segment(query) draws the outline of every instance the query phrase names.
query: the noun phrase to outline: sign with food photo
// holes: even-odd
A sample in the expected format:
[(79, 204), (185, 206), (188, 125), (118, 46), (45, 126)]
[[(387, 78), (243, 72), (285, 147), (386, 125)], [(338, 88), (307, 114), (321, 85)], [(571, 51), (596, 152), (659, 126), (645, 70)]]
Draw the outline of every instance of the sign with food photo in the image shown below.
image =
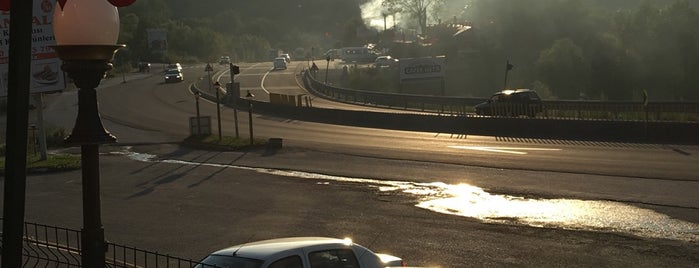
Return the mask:
[[(63, 72), (60, 68), (61, 62), (54, 50), (50, 47), (56, 44), (52, 26), (53, 12), (56, 5), (56, 0), (35, 0), (33, 13), (32, 50), (31, 79), (31, 93), (37, 93), (63, 91), (66, 85), (65, 76)], [(0, 12), (0, 96), (7, 96), (9, 48), (10, 34), (10, 14), (7, 10)]]

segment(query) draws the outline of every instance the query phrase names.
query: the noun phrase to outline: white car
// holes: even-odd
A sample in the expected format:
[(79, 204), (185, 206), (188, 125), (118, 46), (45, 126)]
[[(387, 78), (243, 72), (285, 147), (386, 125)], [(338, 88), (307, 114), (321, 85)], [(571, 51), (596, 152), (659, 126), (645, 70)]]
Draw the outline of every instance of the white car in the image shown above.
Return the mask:
[(170, 63), (172, 64), (168, 64), (165, 69), (166, 71), (169, 70), (175, 69), (181, 72), (182, 71), (182, 67), (180, 63)]
[(398, 63), (398, 59), (394, 58), (393, 58), (390, 56), (380, 56), (376, 58), (374, 63), (375, 67), (390, 67), (394, 66)]
[(280, 54), (279, 57), (281, 57), (285, 59), (287, 63), (290, 63), (291, 62), (290, 57), (290, 55), (285, 53), (284, 54)]
[(222, 268), (235, 267), (258, 268), (321, 268), (332, 267), (355, 268), (382, 268), (392, 266), (405, 266), (401, 258), (385, 254), (377, 254), (362, 246), (354, 243), (349, 239), (343, 239), (319, 237), (291, 237), (259, 241), (238, 245), (217, 251), (204, 258), (196, 268), (218, 267)]

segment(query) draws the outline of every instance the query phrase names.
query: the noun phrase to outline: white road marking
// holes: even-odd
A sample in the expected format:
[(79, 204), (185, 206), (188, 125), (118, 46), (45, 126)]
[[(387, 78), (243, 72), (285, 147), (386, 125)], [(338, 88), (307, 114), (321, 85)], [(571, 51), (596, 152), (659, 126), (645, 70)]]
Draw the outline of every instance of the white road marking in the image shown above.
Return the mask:
[(472, 146), (449, 146), (449, 148), (460, 149), (471, 150), (491, 152), (513, 154), (524, 155), (529, 153), (525, 151), (561, 151), (561, 149), (551, 148), (539, 148), (517, 147), (494, 147)]
[(264, 75), (261, 80), (260, 84), (260, 88), (264, 91), (269, 95), (270, 94), (269, 90), (268, 92), (264, 86), (264, 82), (267, 76), (272, 70), (268, 70)]

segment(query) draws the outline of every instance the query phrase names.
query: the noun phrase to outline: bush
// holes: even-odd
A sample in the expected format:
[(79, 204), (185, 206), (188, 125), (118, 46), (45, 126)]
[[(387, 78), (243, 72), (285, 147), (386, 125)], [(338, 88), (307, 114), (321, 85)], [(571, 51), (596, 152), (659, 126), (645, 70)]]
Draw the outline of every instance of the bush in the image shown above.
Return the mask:
[(47, 130), (46, 143), (47, 141), (47, 147), (52, 148), (56, 148), (65, 147), (64, 141), (65, 139), (68, 135), (65, 129), (61, 128), (53, 128)]
[[(62, 128), (47, 128), (46, 141), (48, 148), (58, 148), (65, 147), (64, 141), (67, 136), (66, 130)], [(29, 135), (27, 145), (27, 151), (32, 152), (38, 149), (38, 141), (34, 142), (30, 140), (35, 138)], [(0, 146), (0, 156), (5, 156), (6, 152), (6, 144), (2, 143)]]

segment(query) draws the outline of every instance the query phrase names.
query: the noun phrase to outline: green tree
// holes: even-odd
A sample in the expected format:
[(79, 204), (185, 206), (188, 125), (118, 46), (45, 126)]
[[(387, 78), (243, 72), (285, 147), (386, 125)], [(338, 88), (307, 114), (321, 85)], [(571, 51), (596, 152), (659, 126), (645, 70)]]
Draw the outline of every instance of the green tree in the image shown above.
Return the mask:
[(637, 58), (627, 52), (620, 39), (611, 34), (600, 34), (595, 38), (589, 42), (586, 48), (586, 53), (590, 66), (590, 86), (583, 92), (589, 97), (597, 99), (604, 97), (614, 100), (627, 100), (633, 96), (634, 88), (638, 86), (634, 81), (637, 77), (633, 77), (639, 70), (639, 63)]
[(565, 39), (557, 40), (549, 49), (542, 51), (536, 65), (543, 82), (547, 84), (555, 95), (565, 99), (576, 99), (580, 97), (580, 94), (585, 92), (587, 87), (590, 75), (590, 66), (583, 54), (582, 49), (575, 44), (571, 39)]
[(389, 10), (399, 10), (403, 13), (407, 14), (416, 20), (419, 26), (422, 33), (426, 33), (427, 26), (428, 12), (430, 12), (432, 8), (437, 8), (441, 5), (443, 0), (383, 0), (382, 5)]

